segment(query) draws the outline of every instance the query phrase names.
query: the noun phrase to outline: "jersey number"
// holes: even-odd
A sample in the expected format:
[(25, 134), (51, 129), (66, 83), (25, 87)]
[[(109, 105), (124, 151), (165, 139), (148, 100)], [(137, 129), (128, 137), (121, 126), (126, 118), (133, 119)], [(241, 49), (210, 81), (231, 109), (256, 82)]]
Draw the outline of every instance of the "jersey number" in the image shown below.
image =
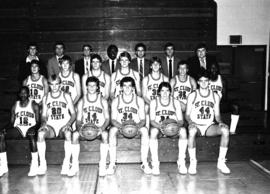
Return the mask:
[(186, 91), (182, 91), (180, 90), (178, 95), (180, 99), (186, 99), (187, 98), (186, 95)]
[(30, 89), (30, 96), (37, 96), (38, 94), (38, 90), (36, 89)]
[(52, 114), (55, 115), (60, 115), (62, 113), (61, 108), (52, 108)]
[(210, 114), (210, 110), (209, 107), (205, 108), (206, 107), (202, 107), (198, 110), (200, 111), (202, 115), (204, 114), (208, 114), (206, 115)]
[(133, 118), (132, 113), (124, 113), (123, 115), (123, 119), (121, 120), (125, 121), (128, 120), (132, 120)]
[(169, 116), (161, 116), (160, 119), (159, 123), (161, 123), (165, 120), (170, 119)]
[(20, 117), (20, 125), (28, 125), (28, 117)]

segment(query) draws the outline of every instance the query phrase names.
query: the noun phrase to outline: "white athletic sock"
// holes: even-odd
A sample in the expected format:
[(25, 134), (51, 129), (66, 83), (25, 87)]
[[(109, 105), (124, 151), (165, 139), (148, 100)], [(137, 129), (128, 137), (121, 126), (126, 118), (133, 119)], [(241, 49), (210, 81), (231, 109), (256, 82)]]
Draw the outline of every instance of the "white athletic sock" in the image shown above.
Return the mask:
[(72, 160), (72, 165), (78, 165), (79, 163), (79, 158), (80, 148), (80, 144), (71, 144), (71, 148)]
[(235, 132), (236, 130), (237, 125), (239, 120), (239, 115), (233, 115), (232, 113), (231, 117), (230, 132)]
[(100, 146), (100, 165), (106, 166), (107, 153), (108, 153), (109, 148), (109, 144), (101, 143)]
[(38, 164), (38, 153), (36, 152), (31, 152), (31, 154), (32, 160), (31, 158), (32, 165), (33, 163)]
[(159, 163), (158, 154), (158, 140), (156, 139), (154, 140), (150, 139), (149, 141), (150, 153), (151, 151), (152, 164), (156, 164)]
[(196, 148), (188, 148), (188, 149), (190, 160), (196, 160)]
[(218, 159), (224, 160), (226, 157), (227, 152), (228, 148), (226, 147), (220, 147), (219, 154), (219, 158)]
[(178, 144), (179, 151), (178, 156), (178, 160), (184, 160), (186, 157), (187, 140), (188, 139), (179, 139)]
[(109, 147), (110, 161), (110, 165), (112, 165), (116, 163), (116, 146), (111, 146)]
[(45, 141), (41, 142), (37, 142), (37, 146), (39, 158), (40, 160), (40, 164), (44, 164), (46, 160), (45, 157), (46, 149), (46, 145)]
[(64, 161), (70, 163), (71, 154), (72, 150), (71, 151), (72, 147), (71, 149), (72, 146), (71, 141), (64, 141), (64, 148), (65, 154)]
[(144, 144), (146, 145), (142, 144), (141, 147), (141, 160), (143, 164), (147, 164), (147, 160), (149, 148), (149, 144)]

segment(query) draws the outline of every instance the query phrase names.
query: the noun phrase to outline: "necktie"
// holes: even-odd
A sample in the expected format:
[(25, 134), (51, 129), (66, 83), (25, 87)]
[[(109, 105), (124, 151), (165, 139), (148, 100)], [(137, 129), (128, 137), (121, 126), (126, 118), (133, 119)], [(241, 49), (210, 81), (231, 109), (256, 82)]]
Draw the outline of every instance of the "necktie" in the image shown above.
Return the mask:
[(112, 60), (111, 67), (111, 71), (113, 74), (114, 70), (114, 60)]
[(200, 58), (200, 63), (202, 68), (203, 67), (205, 70), (206, 68), (206, 64), (204, 58)]
[(139, 68), (140, 81), (142, 81), (143, 77), (143, 63), (141, 59), (140, 61), (140, 68), (139, 66), (140, 70)]
[(173, 60), (169, 59), (169, 79), (173, 78), (172, 77), (172, 61)]
[(87, 60), (86, 62), (86, 69), (85, 67), (86, 71), (85, 74), (88, 74), (90, 69), (89, 70), (89, 65)]

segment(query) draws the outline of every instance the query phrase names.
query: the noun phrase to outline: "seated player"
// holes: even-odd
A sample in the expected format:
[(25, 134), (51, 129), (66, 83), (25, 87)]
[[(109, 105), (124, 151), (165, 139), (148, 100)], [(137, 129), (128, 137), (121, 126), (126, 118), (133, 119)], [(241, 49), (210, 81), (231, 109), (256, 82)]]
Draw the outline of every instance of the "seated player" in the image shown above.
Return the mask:
[(187, 61), (181, 61), (177, 64), (178, 66), (178, 75), (171, 79), (170, 83), (172, 88), (173, 88), (172, 95), (174, 98), (179, 100), (181, 104), (182, 112), (185, 112), (186, 108), (186, 104), (188, 95), (193, 91), (197, 89), (197, 85), (195, 79), (190, 76), (186, 73), (188, 73), (188, 66)]
[(122, 52), (119, 57), (120, 59), (120, 65), (121, 63), (120, 69), (113, 73), (111, 77), (111, 86), (110, 95), (111, 99), (113, 99), (117, 97), (118, 95), (122, 93), (120, 82), (124, 77), (129, 77), (133, 78), (135, 82), (135, 86), (136, 90), (138, 96), (141, 96), (140, 82), (140, 78), (139, 73), (131, 69), (129, 66), (131, 59), (131, 57), (129, 53), (125, 51), (126, 52)]
[(120, 85), (122, 91), (124, 92), (112, 101), (111, 110), (111, 120), (112, 126), (109, 132), (109, 142), (110, 164), (107, 170), (107, 174), (114, 174), (116, 167), (116, 156), (117, 134), (118, 132), (122, 133), (126, 123), (133, 123), (137, 130), (137, 133), (141, 133), (141, 157), (142, 163), (141, 167), (145, 174), (151, 174), (151, 170), (149, 167), (147, 160), (149, 145), (149, 141), (148, 130), (145, 126), (145, 108), (144, 102), (142, 98), (136, 95), (135, 88), (135, 82), (133, 78), (129, 77), (126, 77), (121, 80)]
[(150, 132), (150, 138), (149, 143), (152, 160), (152, 174), (156, 175), (160, 174), (159, 166), (158, 151), (158, 137), (159, 133), (164, 134), (166, 120), (172, 119), (176, 121), (179, 127), (179, 133), (178, 131), (179, 138), (178, 145), (179, 151), (177, 165), (178, 163), (178, 169), (179, 173), (183, 174), (187, 174), (187, 169), (185, 163), (186, 152), (187, 144), (187, 137), (186, 128), (182, 127), (183, 123), (183, 115), (182, 115), (180, 102), (171, 96), (171, 87), (169, 82), (163, 82), (159, 85), (158, 92), (158, 97), (150, 102), (150, 121), (151, 125)]
[(221, 75), (220, 76), (219, 65), (215, 62), (210, 64), (210, 83), (209, 87), (210, 89), (218, 94), (221, 100), (220, 105), (221, 108), (220, 108), (222, 112), (232, 112), (231, 117), (230, 132), (231, 132), (235, 133), (239, 118), (239, 107), (226, 99), (226, 94), (223, 98), (223, 92), (225, 95), (225, 89), (223, 86), (223, 81)]
[(82, 84), (83, 94), (86, 95), (87, 93), (87, 85), (85, 85), (87, 78), (93, 76), (97, 77), (99, 81), (99, 93), (106, 99), (110, 98), (109, 97), (110, 81), (110, 76), (107, 74), (101, 69), (102, 59), (99, 54), (93, 54), (91, 57), (91, 64), (89, 74), (84, 74), (82, 78)]
[(36, 176), (38, 168), (38, 158), (36, 140), (36, 132), (40, 124), (39, 117), (39, 106), (33, 101), (29, 99), (30, 94), (28, 87), (24, 86), (20, 89), (19, 96), (19, 101), (17, 101), (12, 108), (11, 113), (11, 118), (10, 122), (5, 129), (0, 131), (0, 176), (8, 172), (7, 160), (6, 149), (5, 139), (20, 138), (28, 138), (30, 142), (30, 146), (31, 156), (32, 157), (30, 169), (28, 176)]
[(205, 70), (198, 75), (198, 81), (199, 89), (198, 89), (190, 94), (187, 100), (186, 120), (188, 121), (189, 127), (188, 150), (190, 158), (190, 165), (188, 170), (189, 174), (197, 174), (196, 144), (196, 134), (203, 136), (214, 136), (221, 135), (218, 163), (217, 162), (217, 167), (222, 173), (226, 174), (230, 173), (230, 169), (225, 165), (226, 159), (225, 159), (228, 148), (229, 138), (229, 130), (227, 125), (223, 123), (221, 119), (220, 110), (220, 98), (218, 94), (209, 89), (209, 73)]
[(38, 132), (38, 140), (37, 145), (40, 164), (38, 171), (38, 174), (41, 175), (45, 174), (47, 169), (47, 165), (45, 157), (46, 148), (45, 139), (47, 138), (64, 137), (65, 139), (64, 146), (65, 156), (62, 167), (61, 174), (63, 175), (67, 175), (69, 170), (70, 159), (72, 152), (76, 152), (78, 148), (71, 144), (71, 134), (72, 130), (71, 125), (75, 121), (76, 117), (76, 113), (75, 112), (74, 107), (71, 96), (67, 93), (60, 90), (61, 85), (61, 81), (60, 77), (54, 74), (50, 77), (48, 81), (49, 83), (50, 91), (43, 99), (42, 103), (43, 107), (42, 114), (42, 120), (41, 127)]
[(72, 62), (70, 57), (66, 55), (64, 55), (61, 60), (61, 70), (59, 74), (59, 76), (61, 80), (61, 90), (69, 94), (70, 94), (71, 97), (74, 105), (76, 105), (81, 95), (81, 90), (80, 79), (79, 75), (72, 70), (72, 66), (71, 62)]
[[(85, 139), (81, 134), (81, 130), (83, 126), (88, 124), (92, 124), (98, 127), (99, 132), (98, 132), (97, 136), (101, 136), (100, 153), (99, 172), (99, 176), (106, 176), (106, 160), (109, 147), (108, 142), (108, 132), (106, 129), (109, 124), (110, 119), (109, 116), (109, 112), (107, 100), (99, 93), (99, 82), (98, 78), (92, 76), (86, 79), (87, 94), (83, 96), (83, 98), (78, 102), (77, 111), (78, 110), (76, 123), (77, 127), (77, 131), (73, 132), (72, 144), (79, 146), (79, 138)], [(72, 167), (75, 166), (76, 168), (71, 169), (68, 175), (73, 177), (79, 168), (79, 163), (78, 159), (79, 153), (76, 153), (76, 155), (72, 155)]]
[(42, 100), (45, 95), (47, 95), (48, 91), (48, 84), (47, 80), (44, 76), (40, 74), (39, 61), (37, 60), (32, 60), (30, 64), (31, 65), (30, 69), (31, 71), (31, 75), (30, 75), (23, 81), (23, 85), (28, 87), (30, 91), (30, 99), (32, 99), (38, 104), (41, 106), (42, 104)]

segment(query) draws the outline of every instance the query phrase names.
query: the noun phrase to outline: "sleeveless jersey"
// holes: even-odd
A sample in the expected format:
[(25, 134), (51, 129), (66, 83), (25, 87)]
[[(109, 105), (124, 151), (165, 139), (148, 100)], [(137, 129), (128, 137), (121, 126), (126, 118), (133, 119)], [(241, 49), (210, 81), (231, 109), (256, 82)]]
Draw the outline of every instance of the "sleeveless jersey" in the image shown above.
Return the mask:
[(49, 93), (46, 100), (47, 112), (48, 119), (47, 124), (54, 128), (56, 131), (56, 135), (57, 135), (59, 131), (69, 120), (71, 116), (70, 116), (66, 99), (64, 96), (64, 92), (60, 92), (60, 94), (58, 97), (54, 97)]
[(210, 90), (208, 90), (209, 92), (207, 96), (205, 96), (205, 97), (200, 94), (199, 90), (196, 90), (195, 93), (195, 98), (192, 104), (191, 112), (190, 114), (191, 120), (195, 123), (199, 125), (210, 125), (213, 123), (214, 119), (214, 107), (215, 101), (214, 96), (214, 92)]
[(187, 103), (187, 99), (188, 95), (192, 92), (192, 86), (190, 80), (190, 76), (187, 76), (187, 77), (186, 81), (182, 82), (182, 80), (181, 82), (178, 75), (176, 76), (175, 77), (175, 81), (174, 92), (173, 96), (174, 98), (179, 100), (183, 103), (185, 104)]
[(74, 72), (72, 71), (70, 71), (69, 75), (65, 77), (65, 75), (64, 77), (60, 71), (59, 75), (61, 79), (61, 90), (69, 94), (70, 94), (70, 95), (73, 101), (76, 97), (77, 95), (76, 86), (75, 88)]
[(123, 95), (119, 95), (118, 97), (117, 116), (117, 121), (121, 123), (125, 122), (126, 121), (133, 121), (137, 123), (140, 121), (139, 116), (139, 112), (138, 99), (137, 101), (138, 96), (134, 94), (132, 94), (132, 100), (129, 102), (125, 102), (123, 98)]
[(105, 120), (104, 109), (103, 107), (101, 94), (98, 94), (96, 99), (93, 101), (91, 101), (89, 100), (87, 95), (86, 94), (83, 98), (83, 113), (82, 120), (83, 124), (91, 123), (96, 125), (96, 126), (100, 127), (104, 124)]
[[(106, 82), (105, 77), (105, 72), (103, 71), (102, 70), (99, 76), (95, 76), (95, 77), (99, 79), (99, 93), (102, 94), (103, 97), (105, 94), (105, 86)], [(88, 77), (94, 76), (91, 71), (90, 70)]]
[(132, 77), (134, 80), (136, 84), (136, 79), (135, 74), (138, 72), (136, 72), (131, 69), (129, 69), (129, 73), (127, 74), (122, 74), (119, 68), (115, 73), (116, 73), (116, 75), (114, 81), (116, 84), (115, 90), (114, 93), (114, 97), (116, 97), (121, 94), (122, 94), (122, 91), (120, 85), (120, 81), (125, 77)]
[(221, 99), (222, 97), (222, 92), (223, 86), (221, 78), (221, 75), (218, 75), (218, 77), (216, 81), (214, 81), (210, 80), (209, 88), (213, 91), (217, 93)]
[(45, 76), (40, 75), (39, 79), (35, 81), (32, 79), (31, 75), (27, 77), (26, 86), (29, 88), (30, 92), (30, 99), (33, 99), (38, 105), (41, 102), (45, 92), (44, 89), (43, 81), (44, 77)]
[(157, 91), (160, 83), (164, 81), (164, 76), (161, 72), (160, 75), (158, 79), (154, 79), (151, 74), (148, 74), (148, 78), (147, 87), (146, 95), (147, 97), (150, 101), (156, 99), (157, 95)]
[(18, 128), (24, 137), (25, 137), (28, 129), (33, 126), (36, 125), (36, 120), (34, 111), (32, 107), (32, 100), (29, 100), (29, 101), (26, 107), (21, 107), (20, 102), (18, 101), (16, 102), (15, 109), (15, 118), (14, 127)]
[[(161, 101), (160, 97), (157, 97), (156, 100), (155, 118), (155, 120), (157, 123), (161, 123), (165, 120), (169, 119), (173, 119), (177, 121), (176, 110), (174, 103), (174, 100), (171, 96), (168, 105), (165, 105), (161, 103)], [(181, 111), (180, 109), (179, 111)]]

